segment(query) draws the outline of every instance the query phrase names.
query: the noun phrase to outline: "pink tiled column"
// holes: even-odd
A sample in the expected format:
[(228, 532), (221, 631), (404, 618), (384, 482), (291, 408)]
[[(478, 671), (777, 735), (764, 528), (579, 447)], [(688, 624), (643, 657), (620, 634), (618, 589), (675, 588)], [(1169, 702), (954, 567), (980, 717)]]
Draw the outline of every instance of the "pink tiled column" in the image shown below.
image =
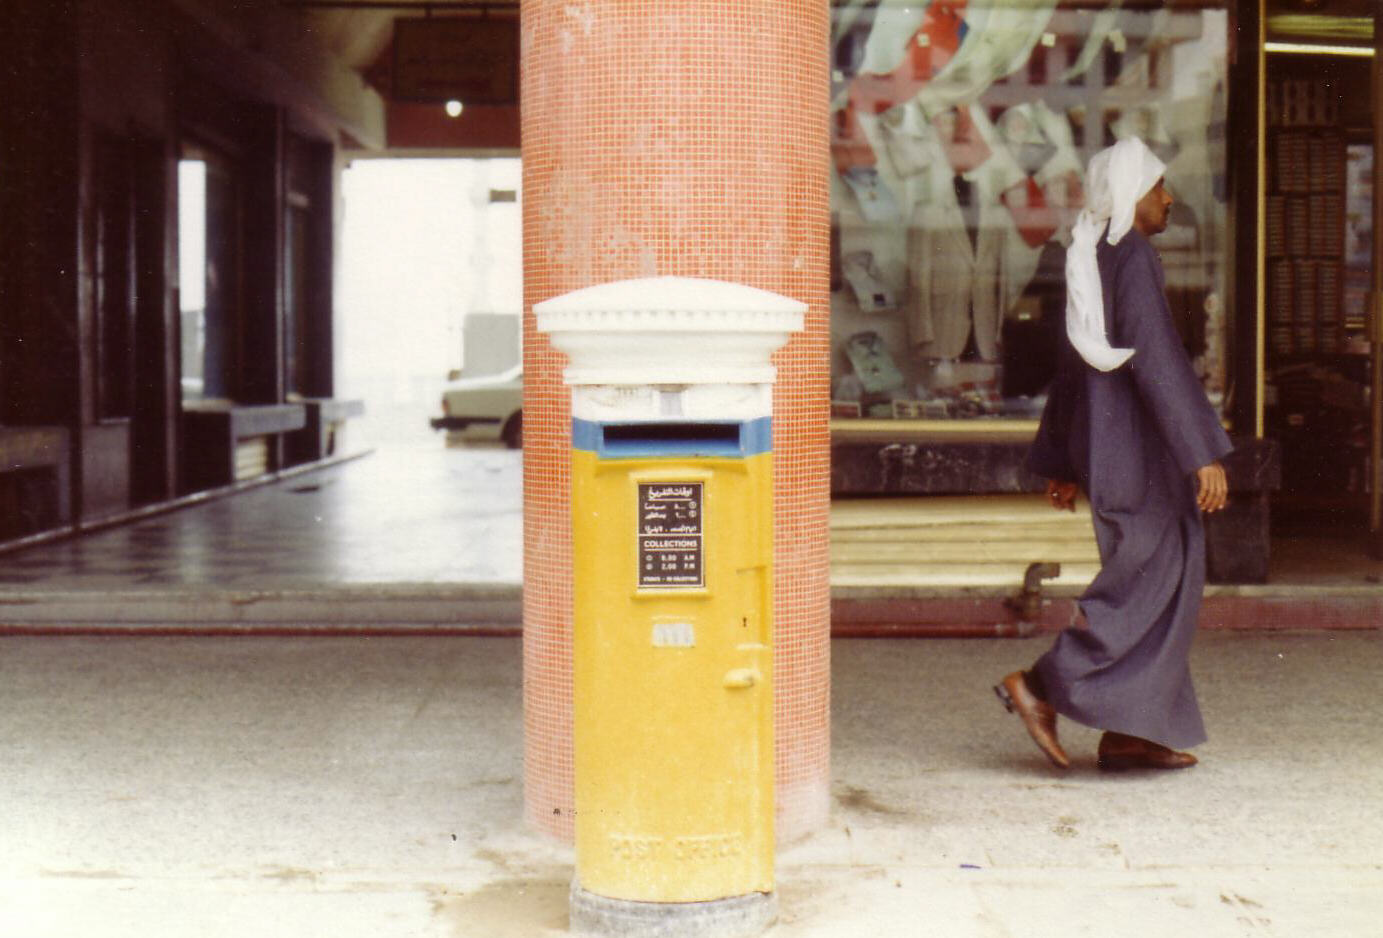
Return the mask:
[(534, 328), (533, 304), (581, 287), (632, 277), (672, 275), (718, 278), (774, 291), (808, 303), (807, 329), (777, 354), (774, 437), (776, 457), (776, 714), (778, 829), (783, 840), (808, 831), (825, 819), (829, 802), (829, 747), (828, 144), (828, 3), (817, 0), (522, 0), (522, 119), (524, 231), (525, 500), (524, 667), (526, 808), (531, 822), (562, 837), (572, 836), (571, 563), (568, 459), (571, 421), (560, 356)]

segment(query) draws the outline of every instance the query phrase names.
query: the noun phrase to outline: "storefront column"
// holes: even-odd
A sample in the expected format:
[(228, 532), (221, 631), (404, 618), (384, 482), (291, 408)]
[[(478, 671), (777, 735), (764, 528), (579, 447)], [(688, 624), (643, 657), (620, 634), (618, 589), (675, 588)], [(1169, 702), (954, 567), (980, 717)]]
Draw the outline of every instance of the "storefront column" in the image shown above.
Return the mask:
[(1370, 420), (1371, 432), (1369, 469), (1370, 513), (1370, 550), (1375, 558), (1383, 559), (1383, 155), (1383, 33), (1383, 4), (1374, 10), (1374, 54), (1372, 66), (1373, 134), (1374, 169), (1373, 180), (1373, 252), (1372, 291), (1369, 314), (1369, 330), (1371, 356)]
[(789, 839), (825, 821), (829, 797), (829, 548), (828, 329), (829, 222), (827, 93), (828, 5), (824, 0), (763, 0), (714, 4), (685, 0), (522, 0), (522, 127), (524, 226), (524, 617), (525, 795), (527, 817), (540, 828), (569, 839), (572, 834), (571, 650), (572, 568), (569, 509), (570, 414), (562, 358), (534, 328), (533, 304), (584, 287), (620, 279), (666, 275), (714, 278), (774, 291), (809, 304), (806, 330), (776, 355), (775, 434), (776, 773), (779, 838)]

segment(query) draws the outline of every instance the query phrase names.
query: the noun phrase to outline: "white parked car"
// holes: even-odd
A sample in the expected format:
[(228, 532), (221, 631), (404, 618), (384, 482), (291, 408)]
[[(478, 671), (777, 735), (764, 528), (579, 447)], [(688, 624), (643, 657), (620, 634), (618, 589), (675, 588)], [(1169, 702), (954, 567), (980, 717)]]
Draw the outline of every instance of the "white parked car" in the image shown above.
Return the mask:
[(498, 374), (475, 378), (451, 380), (444, 388), (441, 400), (442, 416), (430, 420), (432, 428), (448, 431), (448, 438), (458, 440), (502, 440), (509, 448), (520, 448), (522, 444), (522, 365)]

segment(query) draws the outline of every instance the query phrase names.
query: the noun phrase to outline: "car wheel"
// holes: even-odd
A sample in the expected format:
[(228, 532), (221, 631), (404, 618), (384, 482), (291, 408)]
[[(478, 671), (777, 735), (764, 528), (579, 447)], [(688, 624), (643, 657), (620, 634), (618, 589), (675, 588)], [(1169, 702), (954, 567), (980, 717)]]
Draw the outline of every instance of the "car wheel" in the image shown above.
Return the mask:
[(512, 415), (506, 420), (501, 432), (501, 438), (509, 449), (520, 449), (522, 445), (522, 415), (520, 411)]

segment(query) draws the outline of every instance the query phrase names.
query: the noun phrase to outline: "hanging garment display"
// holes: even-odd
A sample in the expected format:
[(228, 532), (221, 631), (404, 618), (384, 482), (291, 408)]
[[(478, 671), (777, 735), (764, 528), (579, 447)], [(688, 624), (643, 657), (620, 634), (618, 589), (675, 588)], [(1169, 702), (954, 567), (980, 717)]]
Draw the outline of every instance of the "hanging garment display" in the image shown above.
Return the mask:
[(901, 210), (895, 197), (882, 180), (877, 169), (873, 167), (853, 167), (842, 174), (842, 179), (856, 198), (861, 215), (869, 222), (885, 224), (897, 222), (901, 219)]
[(1096, 13), (1082, 48), (1075, 61), (1058, 79), (1058, 84), (1065, 84), (1085, 75), (1117, 27), (1119, 19), (1119, 9), (1123, 0), (1111, 0), (1110, 5)]
[(1013, 307), (1024, 293), (1036, 272), (1039, 256), (1043, 246), (1057, 232), (1057, 219), (1044, 191), (1031, 176), (1000, 194), (1000, 199), (1009, 212), (1012, 222), (1012, 236), (1004, 237), (1003, 248), (1004, 254), (1002, 266), (1005, 276), (1000, 292), (1002, 308), (1005, 312)]
[(898, 305), (894, 291), (888, 287), (876, 264), (872, 253), (867, 250), (847, 254), (842, 261), (844, 278), (849, 284), (861, 311), (868, 313), (880, 313), (894, 311)]
[(998, 140), (995, 144), (1021, 155), (1014, 158), (1028, 175), (1022, 184), (1010, 188), (1000, 195), (1012, 218), (1015, 236), (1005, 238), (1004, 281), (1001, 290), (1002, 307), (1006, 312), (1013, 309), (1027, 291), (1036, 274), (1044, 245), (1054, 238), (1063, 245), (1069, 241), (1069, 228), (1079, 207), (1082, 167), (1075, 149), (1069, 119), (1052, 111), (1043, 101), (1033, 104), (1020, 104), (1006, 110), (997, 123)]
[(1034, 114), (1034, 105), (1024, 103), (1008, 108), (997, 120), (998, 144), (1006, 148), (1027, 175), (1025, 180), (1002, 193), (1001, 198), (1013, 217), (1018, 237), (1006, 239), (1005, 269), (1008, 273), (1002, 295), (1003, 306), (1006, 311), (1019, 299), (1036, 270), (1040, 249), (1059, 227), (1053, 209), (1035, 175), (1057, 150), (1056, 146), (1046, 140)]
[(878, 75), (888, 75), (897, 71), (907, 63), (910, 42), (928, 16), (928, 3), (924, 0), (905, 6), (895, 6), (891, 4), (882, 4), (873, 11), (873, 26), (865, 44), (860, 71)]
[(1025, 102), (1007, 107), (995, 121), (999, 139), (1010, 152), (1023, 170), (1031, 176), (1050, 159), (1056, 148), (1054, 144), (1048, 142), (1037, 122), (1034, 103)]
[[(1178, 202), (1161, 243), (1173, 307), (1183, 295), (1187, 310), (1214, 307), (1224, 271), (1212, 261), (1225, 225), (1225, 206), (1209, 175), (1224, 159), (1210, 151), (1214, 89), (1223, 85), (1225, 11), (1131, 8), (1122, 0), (1079, 11), (1057, 0), (841, 0), (834, 8), (832, 156), (841, 181), (833, 208), (840, 223), (832, 258), (833, 315), (843, 352), (851, 336), (870, 333), (892, 353), (904, 384), (885, 393), (862, 389), (862, 413), (912, 418), (942, 407), (952, 416), (1031, 412), (1051, 372), (1041, 361), (1064, 331), (1064, 263), (1071, 227), (1084, 202), (1084, 149), (1140, 133), (1166, 159), (1167, 181)], [(945, 380), (943, 364), (966, 376)]]
[[(1120, 59), (1129, 60), (1143, 55), (1153, 37), (1157, 37), (1163, 45), (1174, 36), (1171, 11), (1165, 8), (1152, 11), (1125, 8), (1123, 0), (1112, 0), (1111, 4), (1096, 13), (1076, 61), (1058, 79), (1059, 83), (1073, 82), (1087, 75), (1098, 58), (1107, 50)], [(1103, 80), (1108, 88), (1118, 84), (1115, 74), (1103, 74)], [(1183, 32), (1176, 38), (1183, 39), (1189, 37)], [(1190, 21), (1183, 16), (1179, 21), (1184, 24)], [(1204, 11), (1212, 15), (1216, 11)]]
[(931, 121), (936, 132), (936, 138), (951, 173), (965, 173), (976, 169), (990, 159), (994, 152), (991, 145), (995, 138), (992, 127), (983, 108), (976, 104), (963, 107), (957, 107), (932, 116)]
[(1208, 137), (1208, 109), (1184, 107), (1176, 122), (1171, 128), (1174, 144), (1171, 151), (1175, 154), (1167, 162), (1166, 178), (1167, 186), (1179, 203), (1190, 207), (1198, 217), (1206, 217), (1215, 201), (1214, 180), (1208, 169), (1209, 144)]
[[(1013, 220), (1000, 195), (1010, 188), (1025, 183), (1025, 174), (1004, 148), (993, 149), (984, 140), (997, 138), (981, 107), (973, 106), (937, 119), (952, 132), (939, 131), (938, 158), (931, 161), (929, 190), (934, 198), (915, 208), (907, 246), (910, 287), (907, 311), (909, 342), (915, 355), (926, 358), (955, 359), (963, 354), (973, 333), (976, 354), (984, 361), (997, 361), (1006, 294), (1014, 289), (1007, 285), (1006, 242), (1017, 235)], [(962, 169), (980, 153), (985, 157), (980, 163)]]
[(1109, 128), (1116, 141), (1132, 137), (1140, 138), (1155, 152), (1166, 153), (1173, 142), (1163, 118), (1161, 102), (1149, 101), (1125, 108)]
[(1214, 240), (1216, 233), (1224, 230), (1225, 212), (1215, 196), (1215, 181), (1211, 173), (1210, 138), (1213, 115), (1213, 76), (1197, 69), (1174, 47), (1171, 57), (1173, 71), (1181, 63), (1180, 86), (1198, 88), (1200, 93), (1185, 97), (1165, 99), (1161, 110), (1162, 122), (1172, 141), (1167, 151), (1173, 154), (1164, 171), (1165, 185), (1175, 200), (1167, 229), (1161, 237), (1169, 298), (1174, 314), (1180, 313), (1195, 367), (1212, 399), (1224, 390), (1223, 346), (1211, 344), (1218, 331), (1211, 327), (1212, 309), (1217, 309), (1225, 286), (1226, 266), (1218, 262), (1223, 244)]
[(929, 168), (929, 161), (936, 152), (935, 142), (936, 132), (915, 104), (910, 102), (895, 108), (885, 114), (879, 125), (880, 135), (884, 142), (885, 151), (896, 174), (905, 179), (923, 174)]
[(845, 353), (865, 392), (873, 394), (883, 394), (903, 387), (906, 380), (892, 358), (881, 336), (871, 330), (855, 333), (845, 343)]
[(836, 126), (832, 144), (834, 164), (843, 177), (854, 167), (874, 167), (878, 160), (863, 125), (914, 99), (919, 89), (949, 61), (959, 47), (965, 33), (964, 12), (967, 0), (933, 0), (910, 7), (878, 7), (858, 73), (851, 81), (843, 104), (835, 116)]
[(979, 3), (967, 6), (965, 14), (966, 31), (958, 51), (918, 94), (919, 104), (928, 115), (934, 115), (957, 105), (975, 101), (998, 79), (1011, 74), (1024, 66), (1033, 48), (1044, 32), (1056, 5), (1056, 0), (1008, 0), (1002, 5)]
[(1044, 100), (1030, 104), (1028, 113), (1040, 132), (1042, 139), (1056, 149), (1033, 176), (1038, 184), (1044, 187), (1056, 179), (1073, 177), (1077, 180), (1083, 177), (1084, 169), (1081, 158), (1075, 146), (1071, 122), (1066, 114), (1055, 111)]
[[(955, 358), (963, 355), (973, 333), (975, 352), (982, 361), (998, 360), (1003, 317), (1021, 301), (1036, 273), (1042, 247), (1064, 228), (1063, 217), (1074, 212), (1079, 195), (1078, 166), (1068, 120), (1044, 106), (1023, 105), (1008, 117), (1005, 134), (990, 122), (982, 107), (975, 105), (936, 116), (928, 133), (912, 135), (915, 165), (924, 170), (908, 181), (916, 195), (908, 242), (910, 289), (908, 304), (909, 341), (915, 355), (928, 358)], [(1012, 154), (1014, 147), (1030, 147), (1047, 158), (1032, 176), (1026, 173)]]
[(864, 53), (872, 26), (872, 19), (877, 13), (877, 0), (847, 0), (836, 9), (832, 31), (833, 52), (832, 57), (832, 82), (849, 80), (858, 72), (864, 61)]

